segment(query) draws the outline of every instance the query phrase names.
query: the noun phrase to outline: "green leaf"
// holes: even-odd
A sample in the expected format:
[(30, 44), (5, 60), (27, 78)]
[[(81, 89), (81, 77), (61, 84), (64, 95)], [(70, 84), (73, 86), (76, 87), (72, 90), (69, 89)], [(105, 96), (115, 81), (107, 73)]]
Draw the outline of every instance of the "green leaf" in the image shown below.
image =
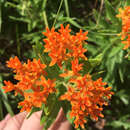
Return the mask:
[(120, 79), (123, 84), (124, 81), (124, 74), (122, 68), (119, 68), (119, 73)]
[(118, 18), (116, 17), (116, 13), (114, 8), (112, 7), (111, 3), (107, 0), (105, 0), (106, 13), (107, 17), (112, 23), (116, 23), (119, 22)]
[(88, 19), (89, 26), (92, 28), (96, 25), (95, 24), (92, 20)]
[(126, 0), (126, 6), (130, 6), (130, 0)]
[(128, 55), (128, 59), (130, 62), (130, 55)]
[(102, 53), (96, 56), (96, 57), (92, 59), (88, 59), (88, 61), (92, 67), (94, 67), (100, 64), (102, 59), (103, 54)]
[(122, 50), (122, 46), (113, 46), (111, 49), (109, 56), (109, 58), (110, 58), (114, 56)]
[(48, 113), (46, 114), (44, 110), (41, 117), (41, 124), (44, 124), (44, 130), (47, 130), (54, 121), (56, 118), (59, 111), (61, 107), (61, 105), (57, 98), (54, 100), (54, 99), (53, 95), (49, 97), (47, 105), (44, 106), (44, 109), (47, 109)]
[(89, 45), (85, 45), (84, 48), (85, 48), (89, 51), (87, 52), (91, 52), (93, 56), (94, 55), (96, 54), (95, 47), (96, 49), (96, 47), (92, 45), (88, 44)]
[(107, 60), (106, 65), (107, 63), (107, 71), (108, 69), (110, 74), (112, 74), (114, 71), (114, 69), (116, 65), (116, 57), (112, 57), (111, 59)]
[(47, 119), (44, 126), (44, 130), (47, 130), (54, 121), (56, 118), (61, 106), (57, 103), (56, 102), (54, 109), (53, 110), (47, 118)]
[[(93, 27), (94, 29), (94, 26), (97, 28), (96, 26), (104, 28), (108, 28), (109, 27), (109, 23), (107, 23), (104, 17), (98, 17), (101, 15), (97, 10), (93, 9), (93, 12), (95, 19), (97, 22)], [(90, 24), (92, 23), (90, 22), (89, 22)], [(96, 25), (97, 24), (99, 25)]]
[(129, 130), (130, 128), (130, 123), (129, 122), (125, 122), (118, 120), (116, 121), (114, 121), (110, 123), (111, 126), (115, 128), (119, 128), (123, 126), (125, 129), (125, 130)]
[(125, 95), (120, 97), (120, 98), (125, 105), (128, 105), (129, 103), (129, 97), (128, 99), (127, 95), (125, 96)]
[(72, 111), (68, 111), (67, 115), (66, 116), (68, 121), (72, 124), (73, 124), (75, 118), (73, 117), (71, 120), (70, 116), (70, 112)]
[(74, 22), (74, 18), (71, 18), (67, 17), (66, 20), (68, 22), (74, 26), (78, 28), (82, 29), (82, 26), (80, 25), (75, 21)]
[(65, 100), (63, 101), (61, 101), (61, 105), (65, 114), (66, 116), (67, 114), (71, 109), (71, 106), (69, 101)]
[(59, 85), (57, 82), (56, 89), (59, 91), (55, 94), (58, 94), (55, 96), (59, 97), (64, 94), (67, 90), (65, 86), (64, 86), (62, 82), (62, 85), (59, 81)]
[(24, 18), (20, 17), (19, 19), (17, 16), (17, 18), (13, 16), (9, 16), (10, 19), (17, 21), (25, 22), (26, 23), (30, 23), (30, 20), (28, 18)]
[(84, 64), (83, 66), (83, 70), (81, 71), (84, 75), (85, 74), (89, 72), (90, 73), (92, 69), (93, 69), (101, 63), (102, 59), (102, 53), (98, 55), (94, 58), (89, 59), (85, 61), (84, 60), (80, 62)]
[(48, 78), (60, 80), (58, 79), (61, 79), (61, 77), (59, 77), (59, 71), (60, 71), (58, 67), (59, 66), (55, 64), (54, 66), (50, 67), (48, 67), (45, 69), (48, 74)]
[(55, 94), (50, 94), (47, 99), (47, 103), (46, 106), (48, 113), (51, 113), (53, 110), (53, 106), (54, 108), (56, 101), (57, 103), (57, 99)]
[(122, 102), (126, 105), (130, 104), (129, 103), (130, 98), (129, 97), (127, 94), (126, 90), (121, 90), (117, 92), (116, 95), (117, 96), (119, 97)]

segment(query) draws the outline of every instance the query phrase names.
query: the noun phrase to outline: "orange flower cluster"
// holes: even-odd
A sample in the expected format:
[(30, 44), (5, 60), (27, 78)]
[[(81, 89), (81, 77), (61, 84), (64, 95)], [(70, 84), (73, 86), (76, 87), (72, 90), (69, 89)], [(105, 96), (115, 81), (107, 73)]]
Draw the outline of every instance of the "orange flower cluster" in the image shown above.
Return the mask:
[(45, 43), (45, 48), (44, 52), (48, 52), (50, 57), (51, 57), (51, 61), (50, 66), (52, 66), (57, 63), (61, 68), (62, 64), (62, 61), (65, 61), (69, 59), (70, 58), (82, 58), (86, 59), (85, 55), (84, 57), (84, 52), (88, 51), (87, 50), (83, 48), (83, 43), (86, 39), (87, 41), (87, 36), (86, 36), (88, 32), (84, 32), (84, 34), (81, 29), (79, 33), (76, 33), (76, 35), (72, 35), (70, 34), (71, 30), (69, 29), (69, 25), (67, 25), (64, 29), (64, 27), (62, 24), (61, 27), (58, 31), (59, 32), (55, 32), (55, 30), (53, 27), (50, 31), (47, 27), (46, 32), (43, 32), (43, 33), (47, 38), (43, 40)]
[(59, 100), (67, 100), (71, 103), (72, 109), (70, 113), (70, 117), (72, 118), (74, 117), (75, 128), (79, 128), (79, 124), (82, 128), (84, 128), (84, 124), (88, 121), (86, 121), (86, 117), (89, 116), (93, 119), (98, 121), (98, 117), (103, 117), (103, 114), (101, 113), (103, 109), (103, 105), (107, 105), (107, 101), (111, 98), (111, 95), (113, 95), (113, 92), (109, 91), (111, 90), (111, 87), (109, 87), (105, 88), (106, 83), (104, 83), (102, 82), (102, 78), (97, 79), (99, 80), (94, 81), (89, 74), (87, 74), (83, 76), (81, 70), (83, 70), (83, 63), (79, 63), (79, 59), (73, 59), (71, 62), (71, 70), (67, 70), (67, 68), (64, 73), (60, 74), (61, 77), (69, 77), (70, 79), (66, 87), (67, 87), (67, 92), (59, 98), (61, 99)]
[(70, 77), (70, 79), (68, 85), (66, 86), (68, 91), (63, 95), (59, 98), (62, 100), (67, 100), (71, 103), (72, 109), (70, 116), (71, 118), (75, 118), (74, 124), (75, 122), (75, 126), (77, 129), (80, 125), (83, 129), (84, 127), (84, 123), (87, 123), (86, 122), (85, 118), (90, 115), (92, 119), (98, 120), (98, 116), (102, 117), (104, 116), (100, 113), (103, 109), (102, 107), (103, 105), (107, 105), (107, 101), (106, 100), (110, 99), (110, 97), (114, 93), (110, 92), (111, 87), (109, 87), (105, 88), (106, 83), (103, 83), (101, 78), (96, 81), (92, 80), (90, 75), (81, 76), (83, 75), (79, 73), (81, 72), (79, 71), (83, 70), (83, 65), (81, 62), (79, 65), (79, 60), (80, 58), (87, 59), (84, 54), (87, 50), (83, 48), (83, 44), (85, 40), (87, 40), (86, 36), (88, 32), (83, 33), (81, 29), (79, 33), (76, 33), (76, 35), (72, 35), (70, 34), (71, 30), (69, 29), (69, 25), (67, 25), (64, 29), (63, 25), (61, 25), (61, 30), (60, 28), (56, 33), (53, 27), (50, 31), (47, 27), (47, 32), (42, 33), (47, 37), (47, 38), (43, 40), (45, 43), (45, 48), (44, 52), (48, 52), (48, 54), (51, 58), (52, 60), (50, 64), (50, 66), (51, 66), (57, 63), (61, 68), (62, 64), (62, 61), (71, 61), (71, 70), (69, 70), (65, 69), (64, 73), (60, 74), (61, 77)]
[(69, 84), (68, 90), (65, 94), (60, 97), (61, 100), (67, 100), (71, 103), (72, 109), (72, 110), (70, 113), (70, 117), (73, 118), (73, 117), (75, 118), (74, 122), (75, 124), (75, 128), (78, 128), (79, 126), (79, 125), (83, 128), (84, 128), (84, 124), (87, 122), (85, 118), (88, 116), (95, 120), (98, 120), (98, 117), (103, 117), (103, 115), (101, 112), (103, 109), (103, 105), (108, 105), (107, 102), (108, 99), (110, 99), (113, 92), (110, 92), (111, 87), (109, 87), (105, 88), (106, 83), (103, 83), (101, 78), (95, 81), (92, 80), (90, 75), (88, 74), (84, 76), (79, 76), (76, 78), (74, 78), (70, 79)]
[(44, 76), (46, 75), (46, 71), (44, 70), (46, 66), (40, 62), (40, 58), (39, 60), (33, 59), (33, 61), (28, 60), (27, 63), (22, 64), (17, 57), (13, 57), (15, 58), (10, 58), (9, 62), (8, 60), (7, 62), (7, 66), (10, 68), (14, 69), (14, 71), (16, 74), (15, 79), (19, 81), (17, 84), (13, 84), (9, 81), (4, 81), (5, 85), (3, 88), (6, 91), (4, 92), (8, 92), (14, 90), (15, 90), (15, 94), (20, 93), (25, 98), (24, 101), (20, 102), (19, 105), (19, 106), (23, 106), (22, 107), (21, 111), (30, 111), (32, 107), (41, 107), (42, 103), (46, 103), (46, 100), (49, 94), (56, 91), (55, 89), (55, 85), (54, 80), (46, 79)]
[(124, 9), (124, 10), (120, 8), (119, 11), (121, 13), (116, 16), (122, 19), (122, 26), (121, 39), (123, 44), (125, 44), (124, 49), (126, 49), (130, 47), (130, 6), (126, 6)]
[[(86, 117), (89, 116), (96, 121), (99, 117), (103, 117), (102, 111), (103, 109), (103, 105), (107, 105), (107, 100), (111, 98), (112, 92), (110, 91), (111, 87), (105, 88), (106, 83), (103, 83), (101, 78), (95, 81), (91, 77), (89, 74), (82, 74), (83, 68), (83, 63), (79, 63), (79, 60), (83, 59), (85, 60), (87, 59), (84, 54), (87, 50), (83, 48), (83, 44), (87, 39), (87, 35), (88, 31), (83, 33), (81, 29), (80, 32), (75, 35), (70, 34), (71, 30), (70, 30), (68, 25), (64, 28), (62, 24), (60, 28), (57, 33), (53, 27), (50, 31), (47, 27), (46, 32), (43, 33), (47, 38), (43, 40), (45, 43), (45, 48), (44, 52), (48, 52), (48, 54), (51, 58), (51, 62), (49, 66), (52, 66), (56, 64), (62, 69), (63, 64), (65, 68), (67, 62), (71, 63), (71, 69), (65, 69), (63, 73), (59, 75), (62, 77), (69, 77), (69, 80), (67, 84), (63, 83), (67, 88), (67, 92), (59, 98), (62, 100), (67, 100), (71, 103), (72, 109), (70, 113), (70, 117), (75, 118), (74, 122), (77, 129), (80, 125), (83, 129), (86, 122)], [(6, 93), (7, 92), (14, 90), (16, 94), (19, 93), (25, 98), (24, 101), (20, 102), (18, 106), (22, 106), (21, 111), (30, 111), (32, 107), (41, 107), (43, 102), (45, 105), (48, 95), (51, 93), (56, 92), (55, 86), (55, 80), (50, 80), (52, 79), (47, 78), (47, 74), (45, 70), (46, 66), (45, 64), (42, 64), (40, 60), (33, 59), (33, 61), (28, 60), (27, 63), (21, 63), (17, 57), (13, 57), (7, 62), (7, 66), (13, 69), (16, 74), (15, 79), (19, 81), (17, 84), (13, 84), (9, 81), (4, 81), (5, 85), (4, 88)]]

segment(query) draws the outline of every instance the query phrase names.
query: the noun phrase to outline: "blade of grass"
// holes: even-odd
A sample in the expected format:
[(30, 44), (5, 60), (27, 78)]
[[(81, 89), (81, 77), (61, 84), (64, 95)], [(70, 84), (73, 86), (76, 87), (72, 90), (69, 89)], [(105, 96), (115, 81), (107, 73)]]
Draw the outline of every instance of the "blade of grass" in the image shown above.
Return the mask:
[(53, 23), (53, 27), (52, 25), (53, 28), (55, 24), (59, 14), (61, 8), (63, 3), (63, 0), (61, 0), (59, 7), (57, 12), (56, 17)]
[(43, 6), (42, 4), (43, 9), (45, 9), (47, 1), (48, 0), (44, 0), (43, 2)]
[(43, 19), (46, 27), (50, 27), (48, 25), (48, 22), (46, 14), (46, 9), (45, 11), (47, 0), (44, 0), (43, 3), (43, 7), (42, 7), (44, 11), (43, 12)]
[(48, 24), (46, 13), (46, 11), (43, 12), (43, 16), (44, 22), (46, 27), (49, 27)]
[(13, 8), (17, 8), (17, 5), (10, 2), (6, 2), (5, 5), (6, 7), (9, 6)]
[(65, 8), (67, 17), (70, 17), (69, 8), (68, 4), (68, 0), (64, 0)]

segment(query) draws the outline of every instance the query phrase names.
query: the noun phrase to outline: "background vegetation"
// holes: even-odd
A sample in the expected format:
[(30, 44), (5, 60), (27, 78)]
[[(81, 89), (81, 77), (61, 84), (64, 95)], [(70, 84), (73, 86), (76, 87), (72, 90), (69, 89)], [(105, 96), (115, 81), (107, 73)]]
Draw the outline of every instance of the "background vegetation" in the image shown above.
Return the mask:
[[(93, 59), (93, 62), (88, 64), (88, 66), (93, 66), (93, 69), (89, 72), (96, 77), (101, 76), (103, 77), (104, 81), (108, 82), (110, 86), (112, 86), (115, 93), (108, 107), (105, 107), (104, 113), (106, 118), (100, 119), (97, 123), (90, 120), (85, 127), (89, 130), (111, 130), (130, 130), (130, 90), (129, 86), (130, 76), (130, 66), (129, 62), (130, 58), (128, 54), (128, 50), (123, 50), (123, 45), (121, 42), (120, 37), (116, 35), (121, 32), (121, 20), (116, 17), (119, 8), (129, 5), (130, 7), (130, 0), (0, 0), (0, 85), (3, 86), (3, 80), (12, 80), (14, 83), (12, 71), (8, 69), (5, 65), (7, 60), (12, 56), (17, 55), (22, 61), (26, 61), (29, 57), (31, 59), (38, 56), (35, 54), (41, 53), (43, 48), (43, 43), (42, 39), (45, 37), (41, 34), (45, 29), (46, 25), (50, 27), (55, 26), (56, 30), (61, 24), (70, 24), (71, 27), (74, 33), (75, 32), (80, 29), (84, 30), (84, 31), (88, 30), (88, 43), (85, 47), (89, 50), (87, 51), (86, 56)], [(19, 112), (17, 105), (18, 101), (22, 98), (19, 96), (15, 97), (13, 93), (5, 94), (0, 87), (0, 119), (1, 121), (8, 112), (12, 115)]]

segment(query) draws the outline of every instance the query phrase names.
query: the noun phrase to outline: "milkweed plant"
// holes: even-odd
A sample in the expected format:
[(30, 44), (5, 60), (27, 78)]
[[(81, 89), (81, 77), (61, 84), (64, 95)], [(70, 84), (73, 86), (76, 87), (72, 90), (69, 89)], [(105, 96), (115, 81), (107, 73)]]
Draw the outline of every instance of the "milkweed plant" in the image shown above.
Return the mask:
[[(44, 123), (44, 129), (46, 129), (52, 124), (56, 117), (61, 107), (62, 107), (67, 118), (76, 128), (84, 128), (84, 126), (87, 122), (88, 118), (90, 118), (97, 121), (99, 117), (104, 117), (103, 113), (102, 113), (104, 106), (107, 106), (109, 101), (114, 93), (111, 90), (112, 88), (108, 86), (106, 82), (103, 82), (101, 77), (97, 79), (93, 78), (93, 74), (90, 74), (89, 71), (92, 67), (87, 67), (87, 62), (89, 62), (89, 58), (86, 56), (87, 50), (84, 46), (87, 42), (88, 37), (87, 36), (88, 32), (83, 32), (80, 28), (80, 31), (75, 34), (71, 33), (69, 25), (64, 27), (61, 23), (60, 29), (56, 30), (53, 26), (52, 29), (46, 28), (46, 32), (43, 32), (43, 35), (47, 38), (43, 38), (44, 44), (42, 45), (43, 49), (42, 53), (37, 54), (40, 58), (34, 58), (32, 61), (28, 59), (27, 63), (21, 63), (17, 56), (10, 58), (7, 62), (7, 67), (12, 68), (15, 75), (14, 77), (18, 82), (15, 84), (9, 81), (4, 81), (5, 86), (2, 86), (6, 93), (15, 90), (15, 95), (19, 94), (24, 97), (24, 100), (18, 103), (18, 107), (21, 108), (21, 112), (26, 111), (29, 113), (29, 117), (34, 112), (42, 110), (41, 123)], [(130, 6), (118, 10), (121, 13), (116, 16), (122, 19), (122, 31), (119, 35), (124, 45), (124, 49), (128, 49), (130, 46)]]

